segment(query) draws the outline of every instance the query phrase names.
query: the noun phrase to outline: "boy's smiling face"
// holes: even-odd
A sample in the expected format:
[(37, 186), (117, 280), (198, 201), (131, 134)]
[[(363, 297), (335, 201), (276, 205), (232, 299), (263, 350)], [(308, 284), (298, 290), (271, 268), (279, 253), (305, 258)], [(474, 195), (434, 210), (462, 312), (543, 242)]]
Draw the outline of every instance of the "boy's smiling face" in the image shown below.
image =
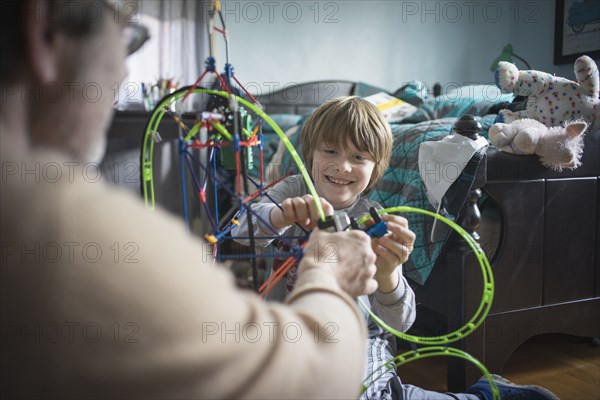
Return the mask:
[(356, 149), (352, 143), (348, 142), (345, 147), (327, 144), (319, 145), (313, 154), (312, 175), (318, 195), (330, 202), (335, 209), (342, 209), (351, 206), (359, 195), (366, 189), (370, 181), (375, 165), (375, 159), (367, 152)]

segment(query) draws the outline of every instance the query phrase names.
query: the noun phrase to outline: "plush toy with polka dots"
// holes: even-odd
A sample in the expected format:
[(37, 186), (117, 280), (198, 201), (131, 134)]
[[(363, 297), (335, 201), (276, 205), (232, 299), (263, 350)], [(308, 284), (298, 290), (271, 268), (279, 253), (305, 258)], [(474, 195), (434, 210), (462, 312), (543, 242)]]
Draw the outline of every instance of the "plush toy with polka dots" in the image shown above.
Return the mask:
[(583, 134), (589, 126), (590, 130), (600, 129), (599, 71), (595, 63), (589, 56), (582, 56), (575, 61), (575, 74), (577, 82), (572, 81), (543, 72), (532, 70), (519, 71), (513, 63), (500, 62), (496, 72), (496, 83), (502, 92), (523, 96), (528, 96), (526, 109), (522, 111), (500, 110), (494, 125), (489, 130), (490, 140), (499, 150), (516, 154), (537, 154), (544, 165), (559, 171), (565, 168), (578, 168), (583, 150)]
[(515, 95), (528, 96), (526, 110), (513, 112), (509, 110), (500, 110), (496, 122), (509, 123), (517, 119), (528, 118), (534, 119), (542, 123), (549, 128), (559, 126), (573, 120), (582, 120), (588, 123), (591, 130), (600, 128), (599, 74), (597, 66), (589, 56), (582, 56), (575, 61), (575, 74), (577, 82), (543, 72), (532, 70), (519, 71), (513, 63), (500, 62), (495, 74), (496, 84), (503, 93), (514, 93)]

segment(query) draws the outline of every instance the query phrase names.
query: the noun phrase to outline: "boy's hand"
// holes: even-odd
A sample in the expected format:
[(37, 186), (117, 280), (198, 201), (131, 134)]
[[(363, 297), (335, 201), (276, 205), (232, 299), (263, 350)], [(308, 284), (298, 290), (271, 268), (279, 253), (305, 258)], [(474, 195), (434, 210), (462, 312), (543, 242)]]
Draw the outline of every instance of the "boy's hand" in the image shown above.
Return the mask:
[(304, 255), (300, 262), (298, 270), (299, 276), (312, 268), (325, 268), (331, 272), (342, 289), (352, 296), (366, 295), (374, 292), (377, 288), (377, 281), (373, 279), (376, 269), (375, 263), (376, 257), (370, 245), (370, 238), (366, 233), (359, 230), (343, 232), (328, 233), (317, 228), (313, 230), (304, 249)]
[[(281, 229), (296, 222), (305, 228), (311, 230), (316, 227), (319, 220), (319, 216), (313, 196), (308, 194), (301, 197), (290, 198), (283, 201), (281, 204), (282, 209), (278, 208), (272, 208), (270, 215), (270, 223), (277, 229)], [(331, 216), (334, 212), (333, 206), (324, 198), (320, 198), (321, 203), (325, 216)]]
[(377, 256), (376, 264), (377, 270), (375, 278), (379, 284), (379, 290), (383, 292), (388, 292), (393, 290), (398, 284), (398, 274), (395, 272), (397, 267), (407, 261), (409, 256), (413, 249), (415, 240), (415, 234), (409, 229), (407, 219), (400, 216), (389, 214), (384, 214), (380, 218), (387, 223), (387, 228), (389, 232), (384, 236), (380, 238), (376, 238), (372, 240), (372, 247)]

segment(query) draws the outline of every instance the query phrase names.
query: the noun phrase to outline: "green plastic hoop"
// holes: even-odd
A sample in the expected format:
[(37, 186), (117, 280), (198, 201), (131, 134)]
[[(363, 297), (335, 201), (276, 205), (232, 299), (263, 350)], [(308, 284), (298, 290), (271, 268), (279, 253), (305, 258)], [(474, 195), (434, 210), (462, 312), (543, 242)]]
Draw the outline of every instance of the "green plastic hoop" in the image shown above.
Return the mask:
[[(469, 321), (464, 325), (458, 329), (445, 335), (426, 337), (415, 336), (406, 334), (391, 327), (373, 313), (359, 298), (358, 301), (361, 306), (371, 317), (380, 326), (401, 339), (424, 345), (441, 345), (451, 343), (463, 339), (475, 330), (482, 324), (490, 310), (494, 295), (494, 283), (493, 276), (490, 264), (478, 243), (461, 227), (454, 222), (438, 214), (425, 210), (417, 208), (405, 206), (399, 206), (377, 211), (379, 214), (386, 213), (392, 213), (411, 212), (424, 214), (437, 219), (447, 224), (454, 230), (465, 240), (476, 256), (479, 262), (484, 280), (482, 297), (479, 306)], [(357, 221), (361, 224), (371, 217), (368, 215)]]
[[(175, 102), (186, 96), (192, 86), (186, 86), (167, 96), (160, 101), (155, 108), (146, 126), (142, 145), (141, 166), (141, 172), (142, 188), (145, 204), (154, 210), (155, 205), (155, 200), (153, 176), (153, 160), (154, 142), (153, 137), (167, 109), (172, 106)], [(258, 106), (238, 96), (233, 95), (227, 92), (199, 88), (195, 88), (192, 93), (213, 95), (229, 99), (232, 97), (237, 101), (252, 111), (259, 117), (272, 127), (291, 155), (306, 183), (308, 190), (314, 198), (318, 198), (317, 192), (306, 168), (294, 147), (280, 127)], [(326, 218), (320, 202), (316, 202), (318, 212), (321, 219)], [(185, 138), (188, 139), (198, 130), (196, 124)], [(221, 129), (217, 125), (216, 129), (225, 136)]]
[(361, 394), (365, 392), (370, 384), (378, 379), (382, 375), (391, 369), (396, 368), (410, 362), (432, 357), (456, 357), (467, 361), (475, 365), (484, 375), (490, 384), (494, 400), (501, 400), (500, 394), (496, 384), (486, 367), (479, 361), (468, 353), (451, 347), (437, 346), (429, 346), (419, 349), (410, 351), (397, 356), (390, 362), (384, 365), (385, 370), (373, 380), (373, 377), (377, 371), (375, 371), (364, 380), (361, 386)]

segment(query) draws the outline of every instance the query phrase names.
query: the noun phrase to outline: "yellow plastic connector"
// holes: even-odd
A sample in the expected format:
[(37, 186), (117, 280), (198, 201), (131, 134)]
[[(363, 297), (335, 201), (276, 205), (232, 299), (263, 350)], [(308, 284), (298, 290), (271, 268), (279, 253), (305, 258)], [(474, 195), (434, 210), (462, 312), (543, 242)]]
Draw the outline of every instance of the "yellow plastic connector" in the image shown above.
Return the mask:
[(213, 235), (205, 234), (205, 236), (204, 236), (207, 241), (212, 244), (217, 244), (218, 242), (217, 238)]

